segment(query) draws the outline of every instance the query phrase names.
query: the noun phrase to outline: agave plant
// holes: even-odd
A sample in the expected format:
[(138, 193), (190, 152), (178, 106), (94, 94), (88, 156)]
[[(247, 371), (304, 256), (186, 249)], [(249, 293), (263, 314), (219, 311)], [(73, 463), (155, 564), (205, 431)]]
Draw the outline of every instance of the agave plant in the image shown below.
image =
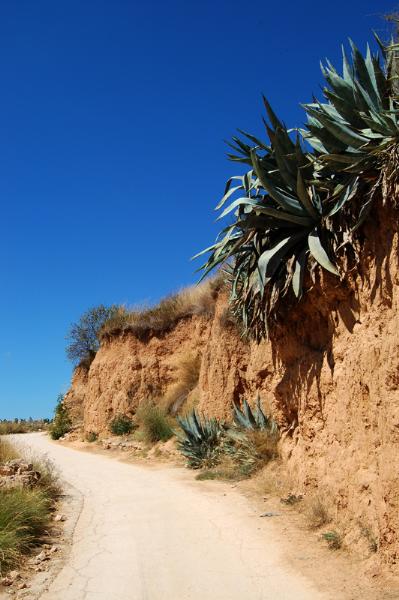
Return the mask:
[(178, 446), (180, 451), (188, 460), (188, 467), (196, 469), (203, 467), (211, 467), (217, 464), (221, 451), (221, 445), (224, 434), (224, 429), (221, 423), (215, 418), (200, 418), (194, 409), (191, 414), (186, 417), (178, 417), (177, 420), (183, 432), (178, 438)]
[(378, 53), (373, 55), (368, 45), (365, 59), (351, 40), (351, 63), (343, 50), (343, 68), (341, 77), (329, 61), (321, 69), (327, 84), (323, 91), (326, 102), (315, 102), (303, 105), (308, 115), (307, 131), (303, 132), (305, 138), (316, 150), (315, 162), (320, 175), (327, 177), (339, 174), (342, 181), (351, 182), (353, 175), (360, 176), (372, 184), (369, 191), (368, 198), (361, 208), (358, 225), (362, 222), (369, 211), (376, 192), (383, 183), (386, 193), (396, 181), (396, 172), (399, 165), (399, 99), (397, 95), (398, 83), (397, 71), (399, 54), (398, 45), (393, 43), (385, 47), (376, 35), (383, 61)]
[(245, 398), (240, 409), (235, 403), (233, 406), (234, 420), (235, 425), (240, 428), (254, 430), (267, 430), (274, 434), (278, 429), (276, 422), (272, 418), (265, 415), (260, 404), (260, 398), (258, 395), (255, 408), (253, 411)]
[(269, 123), (264, 122), (269, 140), (266, 144), (247, 132), (240, 131), (243, 138), (235, 137), (230, 145), (234, 152), (228, 155), (231, 160), (249, 165), (251, 169), (242, 176), (234, 176), (228, 180), (223, 198), (216, 208), (223, 210), (218, 219), (234, 214), (233, 222), (222, 230), (215, 243), (199, 254), (209, 253), (207, 262), (201, 267), (204, 277), (217, 266), (223, 264), (231, 284), (231, 309), (242, 321), (245, 329), (257, 339), (267, 336), (270, 316), (275, 315), (280, 301), (291, 290), (299, 300), (303, 295), (306, 270), (313, 276), (316, 265), (336, 275), (344, 276), (342, 264), (338, 268), (337, 255), (343, 248), (357, 258), (353, 242), (353, 234), (368, 214), (377, 191), (382, 187), (385, 195), (396, 186), (399, 163), (399, 97), (395, 94), (399, 87), (399, 45), (392, 43), (385, 48), (378, 38), (381, 54), (372, 54), (369, 47), (365, 59), (351, 41), (352, 59), (349, 63), (344, 51), (342, 77), (328, 61), (322, 72), (328, 85), (324, 89), (325, 103), (315, 101), (304, 106), (308, 116), (307, 130), (299, 132), (313, 148), (312, 152), (288, 131), (265, 100)]
[(298, 299), (302, 296), (305, 270), (318, 264), (335, 275), (339, 274), (333, 255), (344, 240), (342, 227), (334, 228), (332, 218), (356, 193), (358, 182), (356, 176), (346, 185), (331, 180), (323, 184), (315, 171), (315, 165), (309, 154), (303, 149), (298, 136), (294, 141), (284, 125), (276, 116), (265, 98), (264, 100), (270, 123), (265, 123), (270, 142), (266, 144), (249, 134), (242, 132), (255, 146), (250, 146), (238, 138), (234, 138), (232, 146), (236, 153), (229, 156), (233, 160), (251, 164), (252, 169), (244, 175), (230, 178), (227, 183), (224, 196), (216, 208), (220, 209), (230, 200), (218, 218), (223, 218), (234, 213), (233, 223), (224, 228), (215, 244), (198, 255), (210, 252), (207, 262), (201, 268), (205, 276), (218, 265), (230, 260), (232, 310), (242, 318), (245, 327), (257, 338), (267, 335), (267, 321), (282, 296), (291, 288)]

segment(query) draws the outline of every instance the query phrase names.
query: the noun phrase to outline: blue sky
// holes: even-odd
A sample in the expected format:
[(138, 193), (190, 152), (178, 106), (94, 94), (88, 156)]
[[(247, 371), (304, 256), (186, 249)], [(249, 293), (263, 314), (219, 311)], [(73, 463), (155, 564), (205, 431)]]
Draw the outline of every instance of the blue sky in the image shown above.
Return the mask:
[(72, 368), (65, 356), (65, 336), (69, 327), (88, 307), (99, 304), (151, 302), (197, 279), (189, 257), (213, 241), (217, 231), (212, 210), (220, 196), (226, 179), (238, 169), (226, 161), (224, 142), (240, 127), (255, 133), (261, 133), (261, 92), (266, 94), (278, 114), (291, 126), (301, 125), (304, 117), (298, 103), (308, 101), (320, 86), (319, 60), (327, 56), (335, 63), (340, 62), (340, 44), (350, 36), (362, 47), (371, 37), (372, 28), (385, 37), (389, 29), (380, 16), (396, 7), (393, 2), (362, 0), (316, 3), (312, 1), (250, 2), (204, 0), (200, 2), (95, 0), (24, 1), (4, 0), (0, 3), (0, 190), (2, 205), (0, 248), (1, 293), (0, 298), (0, 418), (50, 416), (58, 394), (67, 390)]

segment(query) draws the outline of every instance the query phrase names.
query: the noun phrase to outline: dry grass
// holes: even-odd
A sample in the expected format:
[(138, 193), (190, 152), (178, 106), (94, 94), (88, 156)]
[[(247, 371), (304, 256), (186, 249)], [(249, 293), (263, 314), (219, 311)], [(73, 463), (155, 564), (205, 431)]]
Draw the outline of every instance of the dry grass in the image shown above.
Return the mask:
[(207, 280), (200, 285), (185, 288), (178, 293), (167, 297), (162, 300), (154, 307), (130, 310), (121, 306), (115, 314), (104, 325), (100, 333), (100, 338), (118, 335), (125, 332), (130, 332), (140, 339), (144, 338), (150, 334), (161, 334), (173, 328), (179, 320), (195, 315), (213, 315), (216, 297), (223, 284), (221, 275)]
[(236, 465), (237, 475), (243, 478), (251, 476), (261, 469), (270, 461), (277, 459), (278, 455), (278, 445), (279, 435), (266, 430), (247, 430), (245, 433), (232, 431), (227, 437), (226, 451), (233, 460)]
[(190, 353), (178, 356), (175, 364), (176, 370), (176, 382), (170, 386), (162, 401), (162, 403), (168, 413), (176, 415), (185, 403), (189, 394), (197, 387), (200, 372), (201, 362), (201, 357), (199, 353), (195, 352)]
[(48, 429), (49, 425), (49, 420), (32, 420), (34, 421), (24, 420), (12, 421), (8, 420), (4, 420), (0, 422), (0, 435), (27, 433), (35, 431), (44, 430)]
[(33, 468), (41, 473), (41, 477), (38, 483), (34, 488), (0, 489), (0, 575), (4, 575), (7, 570), (20, 564), (23, 556), (45, 539), (50, 521), (54, 501), (59, 495), (61, 491), (57, 476), (51, 463), (40, 459), (36, 459), (29, 456), (21, 456), (17, 449), (6, 440), (0, 438), (0, 464), (19, 457), (33, 463)]
[(321, 495), (317, 495), (313, 496), (306, 496), (302, 504), (301, 508), (305, 516), (308, 528), (310, 529), (317, 529), (331, 522), (332, 519), (328, 505), (327, 499)]
[(1, 437), (0, 438), (0, 464), (2, 464), (8, 461), (18, 457), (18, 453), (17, 451), (11, 443), (7, 440)]
[(222, 456), (218, 465), (212, 468), (202, 470), (195, 478), (200, 481), (205, 480), (238, 481), (243, 478), (242, 475), (237, 468), (237, 464), (230, 456), (222, 455)]
[(154, 444), (160, 441), (164, 442), (170, 439), (174, 434), (173, 427), (174, 423), (161, 407), (155, 405), (150, 402), (146, 403), (143, 403), (138, 409), (135, 416), (142, 438), (142, 440), (150, 444)]

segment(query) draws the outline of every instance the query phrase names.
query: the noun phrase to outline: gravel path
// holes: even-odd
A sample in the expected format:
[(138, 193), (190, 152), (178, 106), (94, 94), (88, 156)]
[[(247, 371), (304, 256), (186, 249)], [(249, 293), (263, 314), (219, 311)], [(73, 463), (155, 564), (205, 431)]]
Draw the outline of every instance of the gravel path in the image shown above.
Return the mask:
[(204, 482), (194, 482), (184, 470), (167, 467), (158, 468), (126, 464), (101, 455), (82, 452), (54, 443), (41, 434), (23, 435), (23, 442), (37, 452), (45, 453), (55, 462), (65, 480), (83, 496), (82, 510), (73, 535), (71, 552), (66, 563), (42, 596), (42, 600), (321, 600), (327, 597), (319, 592), (305, 578), (291, 570), (284, 562), (278, 537), (270, 521), (262, 519), (246, 499), (229, 486), (220, 485), (220, 490)]

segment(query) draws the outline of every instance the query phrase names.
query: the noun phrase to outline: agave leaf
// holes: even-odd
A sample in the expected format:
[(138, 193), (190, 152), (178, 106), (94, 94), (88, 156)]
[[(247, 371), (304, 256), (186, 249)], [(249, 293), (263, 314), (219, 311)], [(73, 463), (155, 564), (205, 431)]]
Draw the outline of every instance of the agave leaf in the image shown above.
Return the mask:
[(306, 236), (306, 230), (287, 237), (284, 237), (272, 247), (262, 253), (258, 260), (258, 271), (261, 283), (264, 287), (268, 283), (280, 265), (282, 259), (286, 254), (290, 250), (302, 239)]
[(243, 130), (239, 129), (238, 130), (239, 132), (250, 140), (257, 146), (261, 148), (269, 153), (271, 152), (271, 147), (267, 145), (256, 137), (249, 133)]
[(223, 218), (230, 213), (235, 209), (241, 206), (254, 206), (258, 203), (257, 202), (256, 200), (246, 196), (237, 199), (227, 206), (217, 218), (216, 220), (219, 220)]
[(308, 214), (314, 219), (318, 219), (320, 215), (318, 213), (313, 205), (311, 200), (306, 189), (302, 176), (301, 172), (298, 168), (297, 177), (297, 184), (296, 186), (298, 197)]
[(374, 37), (384, 58), (386, 59), (386, 54), (387, 54), (385, 45), (380, 38), (376, 32), (373, 32)]
[(311, 254), (320, 265), (327, 270), (336, 275), (339, 276), (339, 272), (335, 266), (330, 260), (323, 246), (319, 234), (317, 226), (309, 235), (308, 238), (309, 249)]
[(292, 279), (292, 287), (295, 295), (299, 300), (302, 296), (303, 292), (303, 285), (305, 270), (307, 262), (308, 249), (306, 248), (301, 251), (297, 257), (295, 262), (294, 273)]
[(306, 216), (298, 216), (284, 211), (271, 208), (264, 206), (260, 204), (253, 204), (253, 210), (257, 213), (264, 214), (281, 220), (286, 221), (307, 227), (312, 226), (313, 220)]
[(215, 210), (219, 210), (232, 195), (236, 192), (241, 189), (245, 189), (244, 188), (243, 184), (238, 186), (230, 187), (230, 188), (224, 195), (218, 204), (215, 208)]
[[(371, 101), (374, 108), (378, 108), (379, 105), (378, 100), (378, 96), (375, 88), (371, 79), (370, 74), (365, 61), (362, 55), (356, 46), (350, 38), (349, 41), (352, 51), (353, 62), (358, 79), (359, 85), (364, 89)], [(367, 52), (370, 53), (369, 47)]]
[(339, 139), (343, 143), (350, 147), (359, 148), (368, 141), (366, 137), (358, 134), (342, 123), (332, 121), (328, 116), (317, 110), (306, 107), (306, 110), (323, 125), (325, 126), (327, 130)]
[(263, 187), (270, 195), (282, 208), (288, 212), (293, 212), (298, 215), (303, 216), (304, 211), (298, 200), (278, 189), (274, 186), (263, 171), (257, 155), (252, 150), (251, 157), (255, 171)]
[(264, 105), (266, 109), (269, 120), (275, 130), (278, 129), (284, 129), (284, 126), (282, 122), (278, 119), (270, 105), (265, 96), (263, 94), (262, 98), (263, 98)]

